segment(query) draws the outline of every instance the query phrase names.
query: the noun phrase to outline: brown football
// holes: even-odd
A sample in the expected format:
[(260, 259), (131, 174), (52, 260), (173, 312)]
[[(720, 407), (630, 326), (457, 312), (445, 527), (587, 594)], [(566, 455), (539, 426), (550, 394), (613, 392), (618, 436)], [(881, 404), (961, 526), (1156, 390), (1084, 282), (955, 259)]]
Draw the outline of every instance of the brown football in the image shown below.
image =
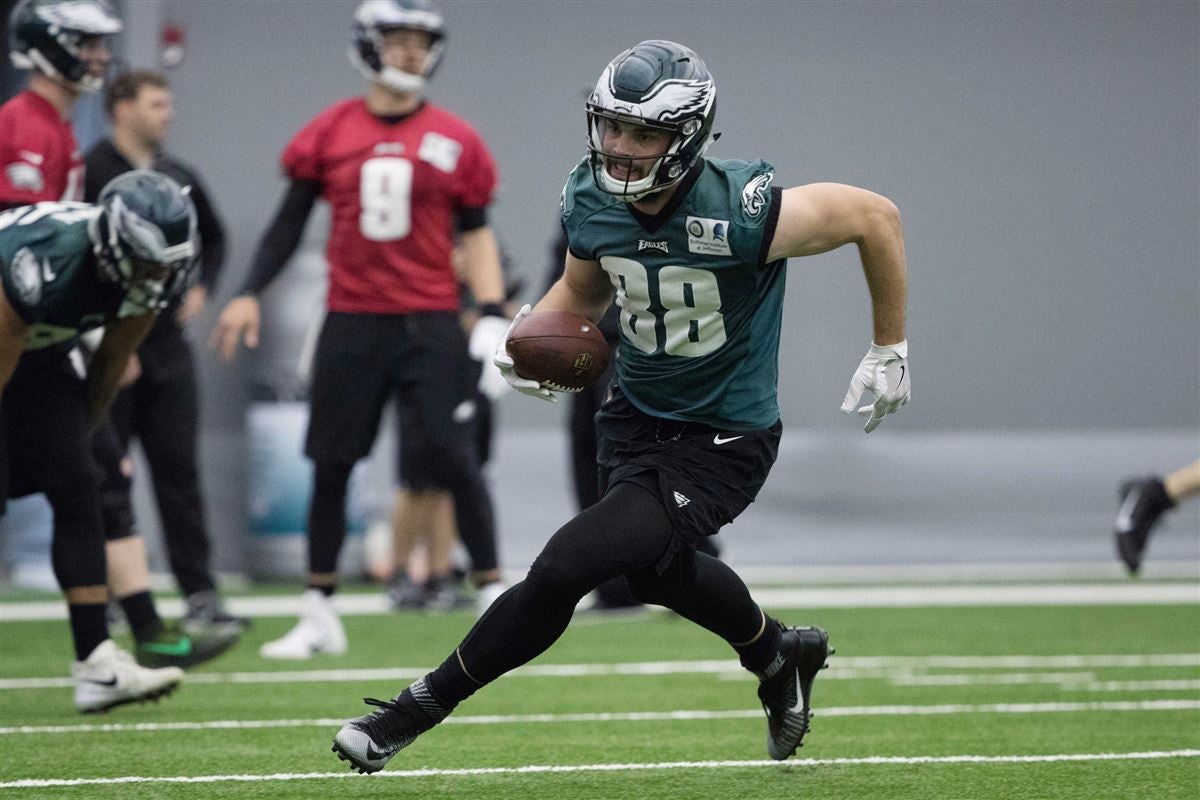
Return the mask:
[(537, 381), (556, 391), (578, 392), (599, 378), (608, 368), (611, 348), (596, 326), (587, 319), (566, 311), (543, 311), (533, 313), (523, 319), (511, 334), (506, 343), (507, 351), (514, 361), (515, 372), (522, 377)]

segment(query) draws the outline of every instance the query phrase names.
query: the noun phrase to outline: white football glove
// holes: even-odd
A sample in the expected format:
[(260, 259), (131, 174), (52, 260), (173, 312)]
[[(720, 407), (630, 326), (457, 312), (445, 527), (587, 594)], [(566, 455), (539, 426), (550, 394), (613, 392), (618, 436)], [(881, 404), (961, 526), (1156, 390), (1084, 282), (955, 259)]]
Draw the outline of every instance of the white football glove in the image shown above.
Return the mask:
[(495, 348), (493, 362), (498, 371), (512, 388), (523, 394), (538, 398), (550, 402), (557, 402), (557, 396), (537, 381), (524, 378), (518, 375), (515, 370), (514, 361), (508, 353), (506, 347), (506, 341), (522, 319), (530, 314), (532, 310), (530, 304), (525, 304), (513, 319), (503, 337)]
[(886, 415), (897, 411), (909, 401), (911, 390), (911, 378), (907, 363), (907, 340), (894, 344), (881, 346), (873, 344), (855, 372), (841, 407), (843, 413), (848, 414), (852, 412), (865, 391), (870, 391), (875, 397), (874, 403), (857, 409), (859, 415), (870, 415), (864, 427), (866, 433), (873, 431)]
[(502, 347), (508, 331), (507, 319), (492, 315), (479, 317), (472, 329), (468, 344), (468, 351), (471, 358), (481, 362), (482, 368), (477, 388), (488, 398), (495, 399), (503, 395), (506, 390), (507, 382), (491, 358), (499, 346)]

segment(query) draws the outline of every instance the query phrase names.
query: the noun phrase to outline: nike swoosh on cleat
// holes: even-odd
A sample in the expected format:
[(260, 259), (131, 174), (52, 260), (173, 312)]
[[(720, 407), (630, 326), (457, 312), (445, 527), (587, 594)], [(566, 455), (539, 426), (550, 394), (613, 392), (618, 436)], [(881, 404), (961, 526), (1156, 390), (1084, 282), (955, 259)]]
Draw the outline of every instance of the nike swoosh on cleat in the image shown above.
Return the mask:
[(720, 445), (731, 442), (744, 437), (741, 435), (723, 438), (720, 434), (716, 434), (713, 439), (713, 443), (716, 445)]
[(371, 743), (368, 743), (366, 754), (368, 759), (373, 761), (388, 758), (388, 754), (379, 752), (374, 749)]
[(799, 671), (797, 668), (796, 675), (797, 704), (788, 710), (794, 713), (801, 713), (803, 709), (803, 696), (801, 688), (801, 683)]
[(184, 637), (176, 643), (168, 643), (148, 642), (141, 644), (142, 649), (154, 653), (172, 656), (185, 656), (191, 653), (192, 649), (192, 643), (189, 637)]
[(1127, 495), (1119, 510), (1116, 526), (1117, 530), (1123, 532), (1131, 532), (1134, 526), (1133, 519), (1133, 513), (1139, 499), (1139, 492), (1135, 489)]
[(84, 678), (84, 680), (91, 683), (103, 686), (114, 687), (117, 685), (118, 679), (115, 675), (108, 680), (101, 680)]

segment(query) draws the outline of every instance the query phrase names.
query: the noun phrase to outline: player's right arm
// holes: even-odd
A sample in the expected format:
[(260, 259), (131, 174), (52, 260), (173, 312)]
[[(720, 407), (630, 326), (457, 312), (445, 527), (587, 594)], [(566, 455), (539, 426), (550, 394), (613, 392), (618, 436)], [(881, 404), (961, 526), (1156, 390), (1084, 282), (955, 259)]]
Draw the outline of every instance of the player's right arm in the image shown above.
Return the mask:
[(299, 179), (292, 182), (272, 222), (260, 241), (251, 270), (240, 292), (224, 308), (210, 338), (209, 346), (217, 349), (224, 361), (232, 361), (241, 342), (251, 349), (258, 346), (261, 315), (258, 296), (284, 267), (298, 247), (305, 226), (321, 190), (321, 183), (315, 180)]
[(0, 291), (0, 394), (15, 370), (23, 350), (28, 325), (22, 320), (6, 297), (4, 292)]
[(581, 259), (567, 251), (565, 258), (565, 266), (563, 274), (550, 288), (542, 299), (534, 306), (534, 311), (558, 310), (570, 312), (596, 322), (603, 316), (613, 299), (613, 288), (607, 275), (598, 262)]

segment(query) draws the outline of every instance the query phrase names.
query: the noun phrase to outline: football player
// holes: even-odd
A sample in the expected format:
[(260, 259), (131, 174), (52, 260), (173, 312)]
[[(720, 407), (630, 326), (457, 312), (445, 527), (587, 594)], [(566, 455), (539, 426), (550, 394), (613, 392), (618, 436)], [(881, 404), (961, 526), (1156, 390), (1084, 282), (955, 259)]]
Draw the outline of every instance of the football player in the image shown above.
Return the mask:
[[(444, 43), (443, 17), (428, 0), (367, 0), (356, 9), (351, 60), (370, 83), (364, 96), (338, 102), (316, 116), (288, 144), (281, 160), (291, 183), (275, 218), (264, 235), (241, 293), (224, 308), (211, 339), (226, 359), (232, 358), (240, 342), (256, 347), (260, 322), (259, 295), (291, 257), (318, 196), (332, 205), (332, 225), (326, 249), (330, 269), (327, 313), (316, 349), (311, 380), (311, 413), (304, 452), (314, 463), (314, 487), (308, 519), (309, 574), (301, 620), (285, 637), (262, 646), (263, 657), (296, 659), (346, 651), (346, 636), (329, 598), (336, 589), (338, 556), (345, 536), (346, 489), (353, 465), (371, 450), (386, 399), (397, 396), (404, 429), (422, 438), (412, 448), (431, 455), (410, 467), (423, 473), (422, 486), (446, 488), (453, 496), (460, 534), (472, 561), (473, 578), (485, 599), (498, 595), (499, 582), (492, 505), (471, 440), (478, 369), (467, 369), (466, 355), (486, 362), (479, 386), (488, 391), (504, 390), (504, 379), (490, 362), (490, 354), (507, 329), (498, 247), (486, 213), (497, 181), (493, 160), (479, 135), (464, 120), (423, 98), (426, 82), (438, 66)], [(456, 238), (465, 258), (466, 280), (483, 313), (467, 339), (458, 323), (459, 293), (452, 258)]]
[[(389, 701), (367, 700), (378, 709), (341, 727), (332, 749), (359, 771), (373, 772), (480, 688), (540, 654), (563, 633), (580, 598), (604, 580), (623, 574), (640, 601), (666, 606), (725, 640), (760, 681), (758, 694), (768, 716), (767, 752), (775, 760), (790, 757), (808, 730), (813, 681), (831, 652), (825, 630), (789, 627), (765, 614), (732, 568), (696, 550), (696, 543), (733, 519), (755, 498), (775, 459), (781, 432), (776, 392), (785, 260), (856, 244), (873, 302), (874, 342), (857, 370), (841, 410), (851, 412), (866, 389), (876, 400), (863, 408), (868, 433), (910, 397), (905, 336), (906, 269), (899, 213), (890, 200), (866, 190), (829, 183), (778, 189), (769, 163), (705, 158), (713, 133), (716, 87), (703, 61), (690, 49), (669, 41), (645, 41), (622, 53), (605, 68), (587, 103), (588, 155), (571, 173), (563, 190), (561, 216), (569, 242), (564, 274), (538, 303), (537, 310), (566, 310), (596, 321), (614, 298), (620, 309), (617, 377), (597, 418), (603, 497), (554, 533), (523, 581), (505, 592), (442, 664)], [(515, 375), (512, 360), (499, 348), (495, 360), (516, 390), (545, 399), (554, 397), (546, 387)]]
[[(108, 638), (106, 564), (96, 472), (89, 456), (91, 428), (103, 417), (132, 354), (153, 323), (156, 314), (184, 286), (196, 247), (195, 211), (189, 197), (173, 180), (152, 171), (135, 171), (116, 179), (102, 191), (98, 204), (45, 202), (0, 213), (0, 393), (0, 501), (42, 491), (53, 509), (52, 563), (67, 600), (76, 656), (73, 666), (76, 708), (87, 713), (167, 694), (183, 677), (178, 667), (144, 668)], [(84, 333), (102, 327), (104, 333), (84, 379), (75, 341)]]
[[(210, 544), (205, 520), (197, 457), (199, 402), (194, 358), (183, 327), (201, 312), (223, 264), (226, 243), (222, 224), (194, 170), (162, 151), (173, 115), (172, 93), (164, 75), (148, 70), (135, 70), (118, 75), (105, 89), (105, 107), (112, 124), (111, 136), (96, 143), (87, 155), (84, 199), (92, 203), (110, 179), (136, 168), (150, 168), (170, 176), (188, 188), (196, 209), (201, 245), (195, 280), (169, 309), (160, 314), (136, 355), (140, 367), (137, 379), (117, 395), (110, 413), (111, 423), (103, 426), (98, 436), (97, 460), (105, 473), (102, 485), (106, 527), (111, 542), (118, 531), (132, 532), (131, 481), (123, 468), (130, 438), (137, 436), (149, 465), (169, 563), (188, 606), (182, 627), (196, 635), (238, 638), (243, 622), (224, 610), (210, 566)], [(142, 548), (140, 536), (123, 536), (124, 547)]]

